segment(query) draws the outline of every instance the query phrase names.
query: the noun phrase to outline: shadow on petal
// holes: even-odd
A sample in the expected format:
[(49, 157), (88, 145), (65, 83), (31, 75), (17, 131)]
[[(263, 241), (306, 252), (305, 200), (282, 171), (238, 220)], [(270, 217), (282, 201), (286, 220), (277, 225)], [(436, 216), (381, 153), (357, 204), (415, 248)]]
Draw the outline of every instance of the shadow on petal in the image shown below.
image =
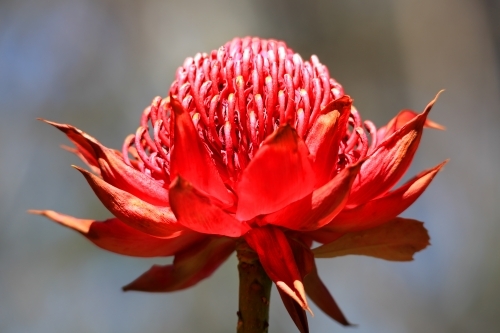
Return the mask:
[(300, 199), (311, 193), (314, 188), (315, 177), (309, 157), (308, 148), (292, 127), (286, 125), (279, 128), (265, 139), (254, 157), (243, 172), (237, 187), (237, 192), (239, 200), (236, 215), (239, 220), (248, 220), (258, 215), (275, 212), (291, 203)]
[(169, 292), (184, 289), (192, 286), (211, 275), (229, 256), (235, 250), (236, 242), (228, 238), (217, 238), (213, 237), (185, 251), (175, 255), (173, 264), (165, 266), (155, 265), (131, 283), (123, 287), (124, 292), (132, 290), (150, 292)]
[(380, 144), (368, 158), (362, 167), (355, 181), (349, 198), (347, 203), (347, 207), (355, 207), (364, 203), (383, 194), (392, 188), (401, 178), (408, 169), (418, 147), (422, 134), (424, 125), (428, 115), (439, 95), (439, 94), (429, 103), (423, 112), (411, 120)]
[(246, 233), (250, 228), (247, 224), (236, 219), (212, 203), (210, 199), (179, 176), (172, 183), (170, 190), (170, 200), (172, 209), (180, 224), (190, 229), (203, 233), (221, 235), (232, 237), (239, 237)]
[(346, 209), (341, 212), (328, 224), (317, 232), (338, 232), (343, 233), (363, 230), (375, 227), (384, 223), (396, 217), (404, 211), (417, 200), (438, 173), (447, 162), (445, 161), (433, 168), (424, 171), (397, 189), (382, 196), (352, 209)]
[(100, 178), (78, 167), (74, 166), (77, 170), (81, 172), (99, 199), (110, 212), (131, 227), (151, 235), (160, 237), (167, 236), (175, 231), (186, 229), (178, 223), (170, 207), (158, 207), (143, 201), (129, 193), (121, 190), (109, 184)]
[(232, 206), (234, 200), (233, 196), (226, 188), (217, 169), (206, 148), (200, 138), (189, 113), (185, 110), (180, 102), (171, 95), (170, 100), (174, 116), (174, 144), (171, 155), (171, 171), (170, 175), (172, 181), (179, 175), (191, 183), (200, 190), (216, 198), (228, 206)]
[(412, 219), (396, 218), (380, 226), (363, 231), (347, 233), (331, 243), (325, 244), (312, 250), (316, 258), (330, 258), (348, 255), (363, 255), (370, 256), (391, 261), (411, 261), (415, 253), (421, 251), (429, 245), (429, 235), (422, 222)]
[(155, 237), (141, 232), (128, 226), (115, 217), (101, 222), (87, 219), (80, 219), (49, 210), (37, 211), (32, 209), (29, 213), (42, 215), (58, 223), (78, 232), (99, 247), (112, 252), (128, 256), (145, 257), (171, 256), (178, 252), (183, 250), (206, 237), (205, 235), (199, 234), (189, 230), (174, 232), (167, 237)]
[(327, 183), (314, 191), (309, 195), (285, 207), (279, 211), (265, 216), (262, 221), (265, 223), (282, 226), (292, 230), (307, 231), (319, 229), (329, 222), (344, 208), (353, 182), (359, 171), (363, 161), (359, 162), (344, 169), (335, 177)]

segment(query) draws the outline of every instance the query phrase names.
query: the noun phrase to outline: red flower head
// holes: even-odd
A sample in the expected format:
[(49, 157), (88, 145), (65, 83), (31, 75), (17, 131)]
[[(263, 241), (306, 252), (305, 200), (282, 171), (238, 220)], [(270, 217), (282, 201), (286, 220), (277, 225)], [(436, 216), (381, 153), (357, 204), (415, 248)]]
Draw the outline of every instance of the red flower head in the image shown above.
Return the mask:
[[(37, 212), (79, 232), (98, 246), (120, 254), (143, 257), (175, 256), (173, 265), (155, 266), (123, 289), (149, 291), (173, 291), (189, 287), (207, 277), (243, 242), (254, 250), (267, 274), (276, 284), (287, 309), (301, 331), (308, 331), (304, 309), (309, 310), (306, 294), (327, 314), (342, 324), (349, 324), (317, 275), (314, 257), (332, 257), (350, 254), (361, 254), (392, 260), (411, 260), (414, 253), (426, 247), (429, 238), (421, 222), (396, 217), (418, 198), (445, 163), (422, 172), (397, 189), (392, 189), (408, 168), (417, 149), (424, 127), (441, 127), (427, 119), (433, 100), (420, 115), (406, 109), (378, 131), (371, 121), (362, 121), (350, 98), (314, 55), (307, 62), (280, 41), (251, 38), (236, 38), (217, 50), (188, 58), (180, 68), (166, 98), (156, 97), (143, 112), (137, 132), (126, 138), (121, 152), (104, 147), (94, 138), (70, 125), (47, 122), (64, 132), (75, 145), (71, 150), (90, 166), (93, 173), (78, 168), (103, 204), (115, 217), (102, 222), (78, 219), (50, 211)], [(311, 250), (313, 240), (324, 245)]]

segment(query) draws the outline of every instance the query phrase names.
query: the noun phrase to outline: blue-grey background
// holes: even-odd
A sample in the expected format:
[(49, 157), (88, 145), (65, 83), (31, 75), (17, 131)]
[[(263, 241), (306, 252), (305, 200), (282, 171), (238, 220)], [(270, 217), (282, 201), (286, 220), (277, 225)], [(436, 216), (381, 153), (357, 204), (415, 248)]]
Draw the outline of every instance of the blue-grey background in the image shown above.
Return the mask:
[[(57, 147), (68, 140), (56, 130), (34, 119), (40, 117), (77, 126), (111, 147), (120, 148), (124, 137), (136, 130), (141, 110), (157, 95), (165, 95), (176, 69), (187, 56), (214, 49), (235, 36), (255, 35), (283, 39), (306, 59), (314, 52), (354, 99), (363, 117), (381, 126), (404, 107), (421, 111), (440, 89), (446, 88), (430, 117), (448, 128), (445, 132), (427, 130), (408, 176), (452, 158), (425, 193), (404, 215), (424, 220), (432, 238), (432, 246), (417, 255), (415, 262), (395, 263), (369, 258), (351, 257), (320, 261), (320, 273), (347, 316), (359, 328), (342, 328), (313, 307), (316, 316), (310, 319), (311, 332), (500, 332), (500, 173), (499, 95), (500, 5), (496, 0), (338, 0), (308, 1), (292, 0), (146, 1), (120, 0), (4, 0), (0, 2), (0, 333), (86, 332), (235, 332), (238, 284), (235, 258), (231, 258), (209, 279), (188, 290), (170, 294), (122, 293), (121, 288), (155, 263), (168, 263), (168, 259), (139, 259), (120, 256), (100, 250), (75, 233), (42, 218), (26, 214), (27, 209), (52, 209), (83, 218), (104, 218), (109, 216), (79, 173), (69, 166), (80, 163), (77, 158)], [(271, 333), (296, 331), (275, 291), (271, 303)]]

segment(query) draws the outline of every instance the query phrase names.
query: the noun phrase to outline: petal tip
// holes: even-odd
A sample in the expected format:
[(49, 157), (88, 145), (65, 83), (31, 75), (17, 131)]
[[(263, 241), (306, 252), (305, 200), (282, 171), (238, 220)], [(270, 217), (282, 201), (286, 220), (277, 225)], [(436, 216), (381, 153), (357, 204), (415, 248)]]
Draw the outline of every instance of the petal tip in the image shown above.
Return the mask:
[(83, 174), (84, 174), (84, 176), (89, 173), (88, 171), (76, 165), (71, 165), (71, 167), (75, 169)]
[(29, 214), (36, 215), (46, 215), (46, 211), (42, 210), (29, 209), (28, 211), (27, 209), (27, 213)]
[(439, 97), (439, 96), (446, 90), (442, 89), (436, 95), (433, 100), (430, 101), (424, 110), (424, 112), (423, 113), (427, 115), (431, 110), (433, 106), (437, 101)]

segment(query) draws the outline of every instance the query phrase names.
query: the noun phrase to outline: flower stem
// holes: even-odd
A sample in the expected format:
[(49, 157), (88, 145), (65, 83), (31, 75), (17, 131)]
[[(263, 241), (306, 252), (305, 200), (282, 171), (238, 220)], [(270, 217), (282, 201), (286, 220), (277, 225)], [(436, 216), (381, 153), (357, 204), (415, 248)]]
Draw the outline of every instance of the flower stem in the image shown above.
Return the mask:
[(240, 286), (239, 287), (239, 306), (237, 328), (237, 333), (267, 333), (269, 324), (269, 305), (271, 288), (272, 282), (261, 265), (257, 255), (245, 242), (241, 242), (237, 248), (237, 255), (239, 262), (238, 266)]

